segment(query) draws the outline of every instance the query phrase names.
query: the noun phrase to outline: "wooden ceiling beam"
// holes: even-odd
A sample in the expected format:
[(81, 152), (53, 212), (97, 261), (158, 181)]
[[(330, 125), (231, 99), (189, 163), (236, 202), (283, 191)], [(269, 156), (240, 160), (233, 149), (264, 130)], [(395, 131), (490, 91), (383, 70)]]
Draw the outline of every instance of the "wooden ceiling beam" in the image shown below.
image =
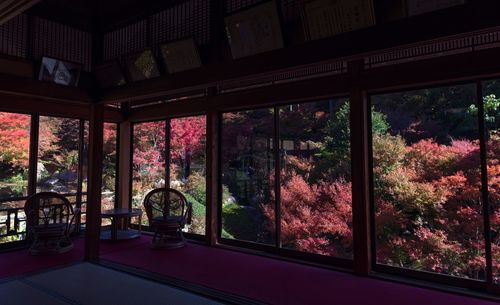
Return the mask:
[[(377, 51), (434, 39), (500, 26), (500, 20), (496, 12), (500, 11), (500, 1), (478, 1), (469, 4), (401, 20), (391, 23), (383, 24), (357, 31), (289, 47), (236, 60), (231, 60), (224, 63), (209, 64), (195, 70), (175, 74), (137, 83), (133, 83), (126, 86), (105, 91), (101, 99), (103, 103), (136, 101), (143, 99), (154, 99), (173, 91), (185, 88), (194, 88), (226, 80), (320, 62), (336, 58), (346, 60), (351, 60)], [(225, 47), (225, 43), (219, 47)]]
[(29, 97), (33, 97), (37, 98), (42, 97), (47, 100), (51, 100), (61, 102), (81, 104), (87, 105), (91, 103), (93, 99), (89, 95), (87, 91), (81, 88), (73, 87), (68, 87), (55, 84), (48, 82), (44, 82), (33, 79), (4, 74), (0, 74), (0, 93)]
[(308, 100), (315, 100), (338, 96), (347, 96), (353, 85), (358, 84), (362, 89), (371, 93), (375, 93), (429, 86), (445, 85), (450, 83), (500, 77), (500, 61), (498, 61), (498, 49), (488, 49), (471, 53), (459, 54), (431, 59), (391, 65), (384, 67), (361, 71), (355, 80), (350, 74), (337, 75), (297, 82), (293, 82), (250, 90), (197, 99), (188, 101), (180, 101), (133, 109), (127, 119), (136, 122), (145, 121), (177, 116), (201, 114), (211, 111), (235, 111), (257, 107), (265, 107), (279, 103), (293, 103)]
[[(43, 97), (23, 96), (12, 94), (0, 93), (0, 112), (10, 112), (30, 114), (37, 114), (50, 116), (54, 116), (83, 119), (89, 119), (90, 104), (76, 103), (71, 103), (47, 99)], [(108, 108), (106, 107), (104, 111), (105, 120), (108, 122), (114, 122), (118, 123), (124, 121), (124, 118), (122, 114), (118, 109)]]
[(21, 14), (39, 2), (41, 0), (0, 0), (0, 25)]

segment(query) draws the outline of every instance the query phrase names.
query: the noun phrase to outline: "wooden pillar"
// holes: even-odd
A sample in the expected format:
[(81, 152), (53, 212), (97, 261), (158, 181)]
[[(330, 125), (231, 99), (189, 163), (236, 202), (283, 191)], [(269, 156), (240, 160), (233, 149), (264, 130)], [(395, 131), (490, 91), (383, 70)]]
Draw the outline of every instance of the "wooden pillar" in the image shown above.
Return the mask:
[(131, 154), (132, 150), (131, 143), (131, 139), (132, 125), (130, 121), (120, 123), (120, 133), (119, 137), (120, 141), (119, 162), (120, 176), (119, 174), (118, 190), (119, 198), (120, 202), (117, 203), (117, 207), (124, 208), (128, 208), (130, 203), (131, 195), (131, 174), (130, 170), (131, 160)]
[(206, 233), (207, 243), (210, 245), (215, 245), (218, 241), (219, 227), (218, 229), (219, 221), (218, 222), (219, 214), (219, 195), (218, 158), (218, 139), (219, 115), (217, 111), (213, 110), (207, 113), (207, 122), (206, 127), (207, 143), (206, 147), (207, 151), (206, 162), (207, 171), (206, 186), (207, 190), (206, 217)]
[(369, 187), (370, 183), (368, 149), (369, 138), (368, 121), (368, 108), (366, 94), (362, 89), (359, 83), (359, 74), (362, 70), (363, 66), (363, 60), (348, 62), (348, 72), (353, 80), (353, 86), (350, 93), (350, 119), (351, 141), (352, 173), (352, 193), (353, 215), (354, 268), (355, 273), (361, 275), (368, 275), (371, 270), (371, 254), (370, 195)]
[(103, 144), (104, 110), (104, 105), (95, 103), (90, 106), (89, 140), (90, 140), (89, 149), (89, 177), (88, 182), (87, 213), (85, 239), (85, 261), (98, 259), (99, 255), (99, 247), (101, 223), (101, 196), (102, 174)]

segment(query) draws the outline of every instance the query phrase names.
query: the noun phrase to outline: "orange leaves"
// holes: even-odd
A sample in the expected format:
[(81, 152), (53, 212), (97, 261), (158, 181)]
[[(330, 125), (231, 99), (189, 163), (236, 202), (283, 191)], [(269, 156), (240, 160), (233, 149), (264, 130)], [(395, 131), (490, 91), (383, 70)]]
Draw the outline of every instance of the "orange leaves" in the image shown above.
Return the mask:
[(3, 162), (10, 163), (14, 166), (21, 167), (27, 167), (28, 165), (29, 154), (30, 122), (31, 120), (29, 115), (1, 112), (0, 115), (0, 161)]

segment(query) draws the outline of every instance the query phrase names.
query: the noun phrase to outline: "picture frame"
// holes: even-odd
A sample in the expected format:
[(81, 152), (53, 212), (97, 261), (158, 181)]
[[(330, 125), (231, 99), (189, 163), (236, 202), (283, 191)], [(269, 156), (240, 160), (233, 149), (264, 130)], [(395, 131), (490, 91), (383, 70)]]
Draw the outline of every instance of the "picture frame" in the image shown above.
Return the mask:
[(155, 78), (160, 76), (160, 73), (155, 56), (154, 55), (152, 49), (145, 49), (140, 51), (133, 53), (124, 57), (124, 61), (128, 79), (131, 82), (135, 82)]
[(46, 81), (61, 85), (74, 87), (78, 86), (82, 68), (82, 65), (77, 63), (67, 61), (47, 56), (43, 56), (41, 61), (38, 79), (42, 81)]
[(165, 70), (170, 74), (194, 69), (198, 68), (202, 66), (200, 55), (195, 40), (191, 37), (159, 44), (160, 53), (164, 66)]
[(225, 25), (226, 33), (229, 44), (231, 50), (232, 58), (235, 59), (279, 49), (284, 47), (284, 45), (280, 19), (278, 13), (277, 5), (275, 1), (267, 1), (235, 12), (225, 17)]
[(376, 24), (373, 0), (305, 0), (302, 5), (302, 13), (304, 20), (304, 28), (306, 33), (306, 37), (310, 40), (314, 40), (338, 35), (344, 33), (353, 31), (372, 26)]
[(422, 14), (451, 7), (466, 4), (466, 0), (406, 0), (408, 16), (413, 16)]
[(35, 67), (32, 61), (30, 60), (14, 56), (1, 54), (0, 57), (0, 74), (8, 74), (28, 78), (35, 78)]
[(117, 87), (124, 85), (127, 83), (125, 75), (122, 68), (117, 60), (113, 60), (111, 61), (105, 62), (95, 66), (94, 71), (97, 81), (100, 87), (104, 89), (108, 88)]
[(377, 0), (375, 7), (375, 12), (377, 23), (386, 23), (407, 18), (406, 0)]

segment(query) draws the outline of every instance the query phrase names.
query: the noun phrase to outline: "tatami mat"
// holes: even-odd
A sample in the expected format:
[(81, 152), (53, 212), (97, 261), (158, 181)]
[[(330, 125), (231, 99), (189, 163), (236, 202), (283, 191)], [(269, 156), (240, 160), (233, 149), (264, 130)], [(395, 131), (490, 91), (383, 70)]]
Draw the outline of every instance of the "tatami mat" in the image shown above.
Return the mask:
[(0, 284), (0, 294), (2, 298), (1, 305), (26, 305), (30, 304), (57, 305), (65, 304), (102, 305), (118, 304), (123, 305), (158, 304), (170, 305), (199, 304), (215, 305), (220, 303), (189, 292), (147, 280), (103, 267), (88, 263), (83, 263), (38, 274)]

